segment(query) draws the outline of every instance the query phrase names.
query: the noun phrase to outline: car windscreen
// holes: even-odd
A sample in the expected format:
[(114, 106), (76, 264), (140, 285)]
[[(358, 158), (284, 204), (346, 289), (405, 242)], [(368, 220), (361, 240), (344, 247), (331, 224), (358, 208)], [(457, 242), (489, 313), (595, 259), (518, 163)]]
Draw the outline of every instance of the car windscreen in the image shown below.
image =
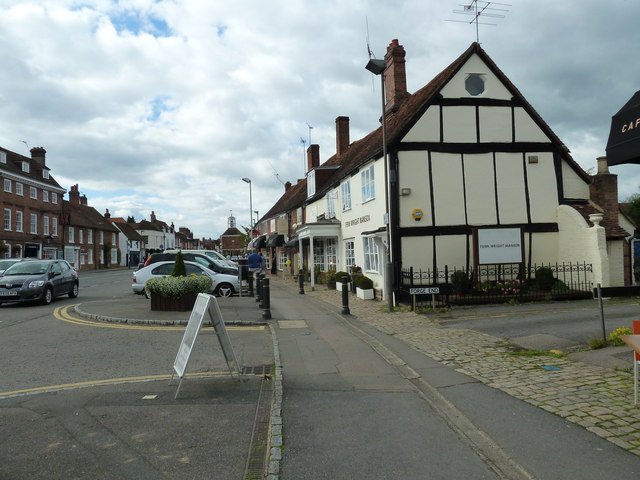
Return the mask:
[(0, 270), (5, 270), (10, 266), (18, 262), (20, 260), (0, 260)]
[(50, 264), (51, 263), (45, 262), (41, 262), (34, 261), (30, 262), (20, 262), (16, 263), (8, 268), (4, 273), (5, 276), (12, 275), (35, 275), (47, 273), (46, 272)]

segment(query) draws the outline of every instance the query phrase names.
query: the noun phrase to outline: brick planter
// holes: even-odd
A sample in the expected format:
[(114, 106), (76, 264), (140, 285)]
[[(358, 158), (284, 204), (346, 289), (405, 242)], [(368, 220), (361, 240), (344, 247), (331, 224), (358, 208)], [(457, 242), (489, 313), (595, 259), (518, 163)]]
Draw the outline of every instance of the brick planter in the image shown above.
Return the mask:
[(193, 309), (198, 294), (188, 294), (178, 298), (165, 296), (151, 293), (151, 311), (189, 311)]

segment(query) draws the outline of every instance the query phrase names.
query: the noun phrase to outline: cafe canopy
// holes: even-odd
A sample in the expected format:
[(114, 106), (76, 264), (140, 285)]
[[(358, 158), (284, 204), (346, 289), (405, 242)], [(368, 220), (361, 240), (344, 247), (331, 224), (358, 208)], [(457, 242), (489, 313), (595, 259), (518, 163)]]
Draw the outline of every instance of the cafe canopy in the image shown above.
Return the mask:
[(611, 129), (606, 149), (607, 165), (612, 166), (623, 164), (640, 164), (640, 91), (637, 91), (631, 98), (612, 118)]

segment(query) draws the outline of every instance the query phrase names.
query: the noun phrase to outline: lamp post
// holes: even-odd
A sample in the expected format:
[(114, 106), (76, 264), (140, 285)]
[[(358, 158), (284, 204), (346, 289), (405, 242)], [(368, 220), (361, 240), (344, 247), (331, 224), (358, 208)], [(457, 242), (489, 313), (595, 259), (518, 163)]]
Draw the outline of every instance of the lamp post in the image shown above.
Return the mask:
[(253, 225), (257, 225), (257, 223), (259, 219), (259, 211), (255, 210), (257, 211), (254, 211), (255, 215), (256, 215), (255, 220), (255, 224)]
[(253, 227), (253, 218), (252, 197), (252, 182), (250, 178), (245, 177), (241, 179), (243, 180), (243, 181), (249, 184), (250, 196), (250, 228), (251, 232), (250, 234), (250, 238), (252, 237)]
[(370, 59), (365, 68), (375, 75), (380, 75), (381, 81), (381, 93), (382, 115), (381, 119), (382, 129), (382, 137), (383, 157), (385, 177), (385, 195), (387, 242), (387, 251), (384, 275), (384, 290), (387, 296), (388, 309), (392, 312), (394, 307), (393, 290), (393, 266), (391, 254), (392, 247), (391, 232), (392, 225), (390, 201), (390, 175), (387, 154), (386, 129), (385, 94), (385, 77), (384, 73), (386, 66), (385, 60), (381, 59)]

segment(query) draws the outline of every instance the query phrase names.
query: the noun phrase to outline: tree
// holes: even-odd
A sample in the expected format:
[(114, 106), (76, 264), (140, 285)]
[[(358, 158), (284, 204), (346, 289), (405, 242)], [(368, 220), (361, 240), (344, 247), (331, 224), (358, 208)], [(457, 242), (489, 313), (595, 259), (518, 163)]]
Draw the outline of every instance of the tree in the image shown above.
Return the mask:
[(248, 245), (251, 240), (251, 229), (250, 227), (242, 226), (243, 231), (245, 232), (240, 232), (241, 242), (242, 247), (246, 250)]
[(625, 207), (625, 212), (636, 225), (636, 226), (640, 227), (640, 192), (632, 195), (627, 199)]
[(186, 268), (184, 262), (183, 256), (181, 250), (177, 252), (173, 270), (170, 276), (177, 277), (186, 276)]

